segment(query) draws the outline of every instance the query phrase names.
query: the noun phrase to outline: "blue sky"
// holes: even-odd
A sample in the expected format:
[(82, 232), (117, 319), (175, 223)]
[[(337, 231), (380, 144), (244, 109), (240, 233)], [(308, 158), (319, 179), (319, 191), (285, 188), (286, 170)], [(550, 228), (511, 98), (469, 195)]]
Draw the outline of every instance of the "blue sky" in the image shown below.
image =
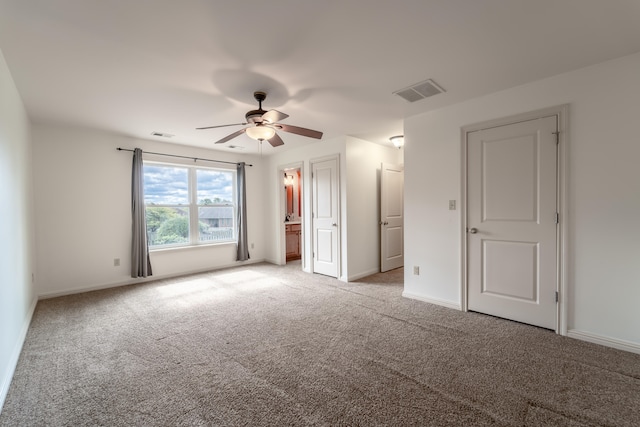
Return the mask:
[[(185, 205), (189, 204), (188, 195), (188, 168), (144, 164), (144, 181), (145, 203), (164, 204), (174, 205), (179, 204)], [(199, 202), (206, 198), (213, 200), (217, 197), (230, 202), (233, 200), (233, 172), (229, 172), (204, 169), (197, 169), (197, 183), (198, 187), (197, 198)]]

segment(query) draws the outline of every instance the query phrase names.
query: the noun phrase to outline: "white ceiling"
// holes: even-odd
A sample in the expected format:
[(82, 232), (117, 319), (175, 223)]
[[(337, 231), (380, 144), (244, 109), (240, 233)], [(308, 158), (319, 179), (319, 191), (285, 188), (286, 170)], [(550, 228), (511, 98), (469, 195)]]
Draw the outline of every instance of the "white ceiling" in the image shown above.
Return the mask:
[[(390, 136), (402, 133), (403, 118), (482, 95), (640, 51), (640, 0), (190, 0), (0, 0), (0, 46), (33, 123), (68, 124), (96, 128), (136, 137), (225, 150), (229, 144), (247, 147), (243, 152), (256, 152), (257, 142), (243, 135), (222, 146), (212, 143), (241, 127), (196, 131), (195, 127), (243, 122), (245, 111), (258, 108), (252, 94), (258, 89), (268, 93), (263, 109), (276, 109), (291, 115), (284, 123), (323, 131), (326, 139), (346, 134), (386, 145)], [(448, 92), (411, 104), (391, 93), (430, 77)], [(281, 132), (285, 145), (274, 149), (265, 144), (264, 155), (291, 148), (323, 142)], [(175, 134), (171, 140), (150, 136), (153, 131)]]

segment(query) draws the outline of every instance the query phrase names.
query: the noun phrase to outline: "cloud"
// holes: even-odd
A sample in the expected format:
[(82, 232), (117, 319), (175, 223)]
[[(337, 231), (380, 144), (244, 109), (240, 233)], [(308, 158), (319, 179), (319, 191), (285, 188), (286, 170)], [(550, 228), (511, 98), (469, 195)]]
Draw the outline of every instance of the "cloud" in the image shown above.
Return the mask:
[(145, 203), (178, 205), (180, 204), (185, 205), (189, 204), (188, 195), (188, 168), (164, 166), (146, 165), (144, 167), (144, 181), (143, 181), (145, 197)]
[(233, 173), (231, 172), (210, 170), (197, 170), (197, 198), (199, 201), (205, 199), (213, 200), (217, 198), (224, 201), (233, 202)]
[[(189, 168), (176, 166), (152, 165), (146, 164), (144, 168), (144, 182), (145, 204), (176, 205), (189, 205)], [(234, 190), (233, 172), (202, 169), (197, 169), (197, 200), (209, 199), (213, 201), (217, 198), (232, 203)]]

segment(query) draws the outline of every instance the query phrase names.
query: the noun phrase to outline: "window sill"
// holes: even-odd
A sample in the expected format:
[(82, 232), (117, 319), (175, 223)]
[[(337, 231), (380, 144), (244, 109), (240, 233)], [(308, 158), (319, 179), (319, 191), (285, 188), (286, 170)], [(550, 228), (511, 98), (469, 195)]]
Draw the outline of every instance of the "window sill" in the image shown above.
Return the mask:
[(224, 241), (226, 242), (207, 243), (192, 245), (176, 246), (160, 248), (149, 248), (149, 253), (160, 252), (177, 251), (198, 249), (201, 248), (207, 248), (223, 246), (231, 245), (235, 245), (238, 243), (235, 241)]

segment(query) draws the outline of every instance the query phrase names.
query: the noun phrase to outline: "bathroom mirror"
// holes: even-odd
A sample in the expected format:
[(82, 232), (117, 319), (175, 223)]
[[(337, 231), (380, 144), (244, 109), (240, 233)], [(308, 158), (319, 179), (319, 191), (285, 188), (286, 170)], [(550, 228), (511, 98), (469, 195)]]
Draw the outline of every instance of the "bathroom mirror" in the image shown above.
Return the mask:
[(285, 210), (286, 216), (285, 221), (296, 221), (300, 219), (300, 178), (298, 170), (287, 170), (284, 174), (284, 180), (285, 202), (286, 203)]
[(286, 214), (290, 216), (291, 218), (294, 214), (293, 187), (292, 185), (288, 185), (284, 188), (286, 188)]

